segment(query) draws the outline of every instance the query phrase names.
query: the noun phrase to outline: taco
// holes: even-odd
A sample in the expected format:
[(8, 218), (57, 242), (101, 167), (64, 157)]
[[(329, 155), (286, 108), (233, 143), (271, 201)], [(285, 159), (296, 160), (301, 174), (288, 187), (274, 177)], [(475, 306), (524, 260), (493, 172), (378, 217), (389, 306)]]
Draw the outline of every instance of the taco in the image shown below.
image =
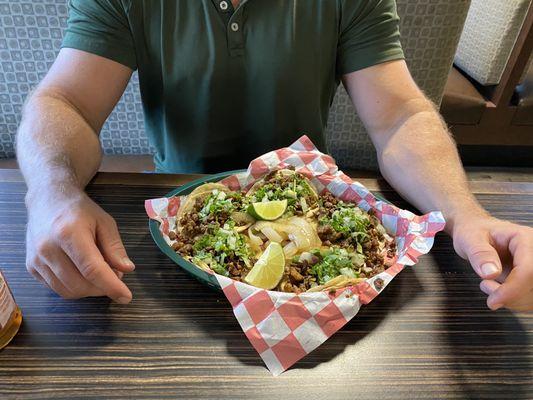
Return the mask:
[[(189, 195), (178, 213), (176, 230), (169, 234), (173, 249), (200, 268), (207, 269), (236, 280), (250, 283), (247, 277), (252, 269), (264, 267), (268, 247), (273, 243), (279, 243), (281, 261), (286, 260), (272, 284), (263, 288), (286, 292), (329, 291), (356, 284), (383, 271), (390, 264), (395, 256), (395, 243), (375, 216), (350, 203), (343, 202), (327, 191), (320, 194), (306, 177), (295, 171), (286, 169), (271, 172), (257, 182), (245, 193), (230, 190), (222, 184), (207, 184), (199, 187)], [(286, 210), (281, 209), (280, 217), (274, 220), (256, 220), (250, 213), (250, 205), (276, 203), (286, 204)]]
[(292, 215), (301, 216), (314, 211), (318, 205), (318, 194), (316, 189), (309, 179), (300, 173), (290, 169), (281, 169), (269, 173), (264, 177), (256, 182), (248, 191), (245, 195), (253, 202), (259, 202), (281, 200), (287, 200), (288, 205), (286, 211), (287, 215)]
[(187, 213), (191, 212), (195, 205), (198, 198), (204, 198), (208, 196), (215, 190), (222, 192), (228, 193), (230, 191), (225, 185), (218, 183), (207, 183), (199, 186), (190, 193), (186, 198), (185, 202), (183, 203), (178, 211), (177, 218), (179, 219)]

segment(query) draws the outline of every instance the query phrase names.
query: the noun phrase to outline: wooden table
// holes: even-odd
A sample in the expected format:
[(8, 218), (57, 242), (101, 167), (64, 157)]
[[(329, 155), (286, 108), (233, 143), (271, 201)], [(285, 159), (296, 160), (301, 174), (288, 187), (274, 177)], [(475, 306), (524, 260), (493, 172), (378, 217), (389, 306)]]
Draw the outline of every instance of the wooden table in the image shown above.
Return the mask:
[[(193, 177), (181, 176), (100, 174), (88, 190), (91, 196), (118, 221), (127, 249), (138, 269), (125, 280), (134, 293), (134, 301), (128, 306), (113, 304), (104, 298), (73, 301), (62, 300), (33, 280), (24, 268), (24, 233), (26, 217), (23, 201), (25, 187), (17, 171), (0, 172), (0, 262), (24, 315), (23, 326), (13, 342), (0, 353), (0, 398), (34, 399), (115, 398), (333, 399), (435, 399), (452, 398), (533, 399), (533, 318), (505, 311), (489, 312), (485, 305), (485, 297), (478, 289), (479, 280), (466, 263), (454, 254), (450, 238), (439, 234), (433, 250), (415, 267), (404, 270), (382, 294), (328, 341), (280, 377), (272, 377), (242, 332), (222, 294), (208, 289), (182, 271), (160, 252), (149, 235), (142, 202), (148, 198), (158, 197)], [(472, 188), (484, 206), (497, 216), (533, 226), (533, 183), (479, 181), (472, 183)], [(401, 206), (407, 206), (392, 190), (376, 179), (362, 179), (364, 184)]]

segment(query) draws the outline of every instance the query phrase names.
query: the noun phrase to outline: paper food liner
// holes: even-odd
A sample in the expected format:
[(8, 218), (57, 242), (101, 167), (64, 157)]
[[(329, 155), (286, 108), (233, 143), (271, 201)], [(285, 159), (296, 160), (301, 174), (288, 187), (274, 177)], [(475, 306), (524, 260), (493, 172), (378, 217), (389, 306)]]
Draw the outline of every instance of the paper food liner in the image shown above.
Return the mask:
[[(220, 181), (232, 190), (247, 189), (257, 180), (269, 172), (291, 166), (310, 179), (320, 192), (327, 189), (334, 195), (344, 201), (354, 203), (364, 210), (372, 209), (389, 234), (395, 238), (397, 251), (394, 264), (381, 273), (356, 285), (339, 290), (334, 293), (326, 292), (294, 294), (260, 289), (214, 273), (225, 295), (232, 306), (235, 315), (245, 334), (273, 375), (280, 374), (319, 346), (355, 316), (362, 305), (371, 302), (406, 265), (414, 265), (420, 255), (428, 253), (433, 244), (435, 235), (445, 227), (445, 221), (440, 211), (419, 216), (378, 199), (360, 183), (354, 181), (339, 170), (331, 156), (320, 153), (307, 136), (303, 136), (289, 147), (273, 151), (259, 157), (251, 162), (246, 172), (230, 176)], [(160, 222), (160, 229), (167, 243), (172, 246), (173, 241), (169, 239), (168, 233), (175, 228), (177, 211), (187, 196), (155, 199), (145, 201), (145, 208), (149, 217)]]

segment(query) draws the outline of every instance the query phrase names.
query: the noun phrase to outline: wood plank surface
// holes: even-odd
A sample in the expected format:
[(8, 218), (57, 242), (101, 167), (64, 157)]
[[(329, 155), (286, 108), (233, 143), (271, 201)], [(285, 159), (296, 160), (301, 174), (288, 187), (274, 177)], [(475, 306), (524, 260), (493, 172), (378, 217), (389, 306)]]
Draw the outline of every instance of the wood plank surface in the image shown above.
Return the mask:
[[(449, 238), (440, 233), (431, 254), (422, 257), (420, 263), (403, 271), (374, 302), (363, 307), (356, 317), (320, 347), (278, 378), (272, 377), (244, 335), (223, 295), (205, 287), (190, 277), (158, 250), (150, 237), (143, 205), (144, 199), (162, 196), (174, 186), (193, 178), (186, 176), (119, 176), (100, 174), (88, 190), (92, 198), (117, 219), (126, 247), (138, 269), (124, 279), (134, 293), (134, 301), (126, 306), (111, 303), (105, 299), (62, 300), (34, 280), (24, 269), (24, 235), (26, 216), (23, 200), (26, 186), (13, 176), (0, 176), (0, 265), (24, 314), (23, 326), (13, 342), (0, 353), (0, 399), (70, 399), (83, 398), (106, 399), (138, 398), (229, 399), (415, 399), (533, 399), (533, 316), (505, 311), (489, 312), (485, 305), (485, 296), (478, 289), (479, 280), (465, 262), (455, 255)], [(478, 199), (497, 216), (533, 226), (533, 186), (525, 182), (476, 182)], [(408, 207), (394, 192), (375, 179), (365, 178), (363, 182), (374, 189), (385, 188), (381, 193), (400, 207)]]

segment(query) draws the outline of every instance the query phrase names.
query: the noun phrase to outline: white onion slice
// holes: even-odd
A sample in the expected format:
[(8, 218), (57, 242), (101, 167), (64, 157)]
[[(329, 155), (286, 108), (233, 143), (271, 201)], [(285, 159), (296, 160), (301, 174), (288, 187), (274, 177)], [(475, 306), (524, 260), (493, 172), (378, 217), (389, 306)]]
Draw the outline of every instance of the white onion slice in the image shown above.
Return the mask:
[(251, 245), (254, 251), (259, 251), (261, 246), (263, 245), (263, 242), (259, 236), (257, 236), (253, 233), (253, 229), (249, 228), (248, 231), (248, 237), (249, 235)]
[[(297, 217), (293, 217), (288, 220), (289, 226), (288, 230), (299, 237), (302, 245), (298, 247), (303, 248), (319, 247), (321, 244), (320, 238), (317, 235), (315, 227), (304, 218)], [(305, 236), (306, 244), (303, 239)], [(293, 227), (298, 228), (298, 229), (291, 228)]]
[(302, 230), (298, 230), (289, 235), (289, 239), (293, 242), (294, 242), (297, 248), (301, 250), (305, 250), (310, 249), (311, 245), (311, 243), (308, 237), (304, 231)]
[(287, 259), (292, 257), (296, 254), (298, 250), (294, 242), (290, 242), (286, 245), (285, 245), (283, 249), (285, 256)]
[(277, 233), (275, 229), (271, 226), (262, 226), (261, 231), (270, 241), (280, 243), (283, 241), (283, 237)]

